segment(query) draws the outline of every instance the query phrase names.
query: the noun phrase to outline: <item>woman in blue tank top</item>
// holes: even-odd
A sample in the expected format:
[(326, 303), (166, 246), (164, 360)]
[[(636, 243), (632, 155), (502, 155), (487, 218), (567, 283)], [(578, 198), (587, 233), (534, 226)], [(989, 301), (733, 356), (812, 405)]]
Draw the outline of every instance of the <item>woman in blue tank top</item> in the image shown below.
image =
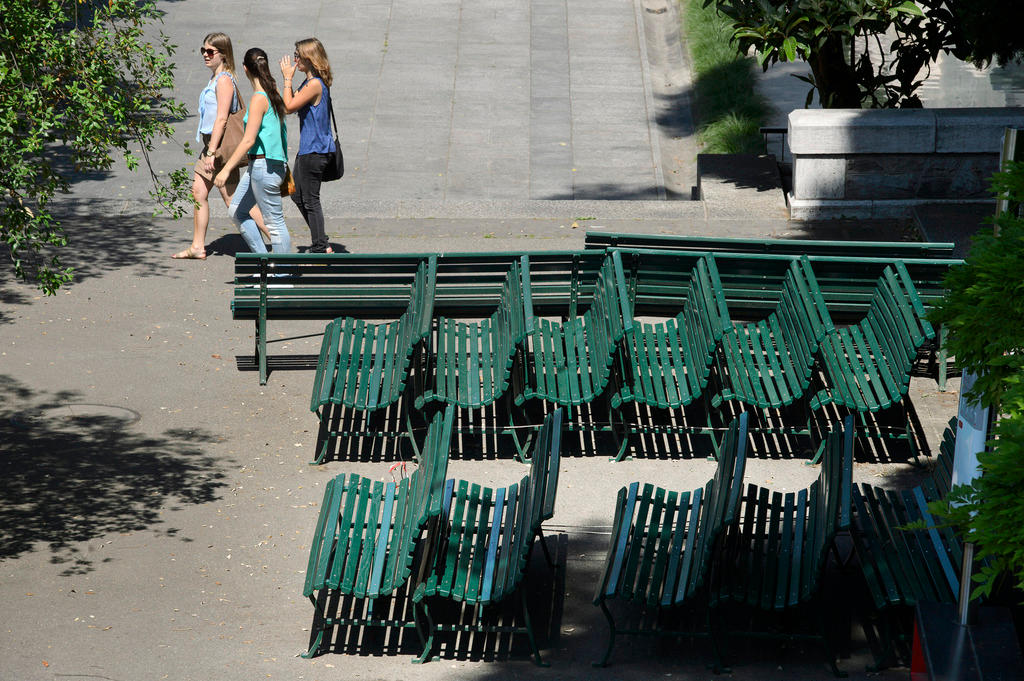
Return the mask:
[[(329, 63), (324, 47), (317, 38), (309, 38), (295, 43), (294, 65), (288, 55), (282, 58), (280, 64), (283, 76), (283, 99), (287, 113), (298, 112), (300, 123), (300, 143), (293, 169), (296, 192), (291, 196), (309, 226), (311, 236), (311, 251), (315, 253), (333, 253), (326, 234), (320, 196), (321, 179), (331, 154), (335, 149), (329, 114), (332, 77)], [(306, 77), (298, 89), (293, 90), (292, 81), (296, 70), (301, 71)]]
[(253, 205), (258, 205), (263, 215), (274, 254), (291, 252), (291, 239), (284, 220), (281, 197), (281, 185), (284, 180), (287, 164), (287, 134), (284, 119), (284, 105), (269, 67), (266, 52), (259, 48), (250, 48), (245, 55), (242, 65), (254, 91), (245, 119), (245, 127), (242, 141), (213, 182), (218, 186), (224, 186), (233, 170), (244, 156), (248, 155), (248, 170), (241, 180), (229, 210), (245, 241), (253, 252), (266, 253), (267, 249), (259, 230), (249, 213)]

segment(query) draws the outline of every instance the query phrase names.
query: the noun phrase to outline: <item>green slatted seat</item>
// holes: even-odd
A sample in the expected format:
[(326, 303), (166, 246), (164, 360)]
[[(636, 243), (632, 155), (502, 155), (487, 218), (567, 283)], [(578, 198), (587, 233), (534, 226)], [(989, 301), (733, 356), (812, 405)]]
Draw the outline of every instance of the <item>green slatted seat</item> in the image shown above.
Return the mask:
[(453, 404), (465, 409), (477, 409), (491, 404), (507, 394), (515, 354), (521, 350), (524, 338), (531, 332), (532, 314), (527, 315), (523, 290), (529, 286), (529, 257), (525, 255), (511, 262), (501, 288), (501, 295), (493, 314), (479, 322), (468, 323), (444, 316), (437, 319), (436, 331), (427, 348), (425, 369), (414, 390), (416, 409), (423, 409), (431, 404)]
[(596, 279), (588, 308), (582, 315), (569, 317), (566, 321), (536, 320), (529, 338), (529, 352), (524, 367), (524, 374), (514, 395), (515, 404), (521, 406), (528, 400), (540, 399), (566, 406), (586, 404), (601, 396), (607, 385), (616, 359), (624, 331), (629, 322), (624, 320), (621, 305), (625, 295), (620, 290), (621, 277), (617, 277), (612, 257), (607, 257), (602, 264)]
[[(699, 399), (706, 402), (708, 383), (714, 360), (727, 329), (732, 328), (713, 254), (697, 260), (689, 274), (684, 296), (683, 309), (674, 317), (656, 323), (633, 320), (629, 302), (624, 304), (628, 324), (624, 337), (623, 379), (614, 384), (609, 401), (613, 422), (619, 425), (624, 433), (620, 438), (616, 460), (623, 459), (628, 445), (627, 436), (631, 428), (620, 414), (624, 406), (632, 401), (660, 409), (684, 408)], [(613, 255), (622, 279), (621, 253), (614, 250)], [(613, 426), (613, 433), (618, 436), (620, 431)]]
[[(422, 447), (420, 464), (410, 476), (399, 483), (375, 481), (355, 474), (341, 474), (328, 482), (315, 529), (307, 566), (303, 594), (314, 603), (315, 612), (311, 646), (303, 657), (312, 657), (320, 650), (324, 635), (330, 627), (338, 625), (361, 625), (394, 626), (394, 622), (373, 616), (374, 599), (391, 595), (409, 581), (415, 551), (427, 523), (441, 514), (441, 493), (447, 470), (455, 409), (451, 407), (434, 415)], [(326, 610), (328, 592), (368, 600), (369, 606), (365, 617), (357, 620), (344, 620), (332, 617)]]
[[(330, 413), (329, 406), (338, 405), (371, 412), (392, 405), (405, 391), (414, 353), (420, 350), (431, 329), (437, 258), (433, 256), (418, 265), (409, 293), (409, 302), (405, 312), (395, 321), (376, 324), (353, 317), (338, 318), (328, 323), (325, 329), (314, 379), (310, 407), (325, 427)], [(331, 438), (339, 434), (328, 431), (322, 438), (322, 443), (314, 463), (322, 462)]]
[[(907, 620), (891, 610), (900, 606), (913, 606), (921, 600), (944, 603), (955, 603), (959, 593), (963, 551), (960, 539), (951, 527), (938, 525), (928, 510), (928, 503), (945, 497), (950, 489), (955, 446), (955, 417), (945, 431), (933, 472), (921, 485), (910, 489), (890, 490), (865, 484), (855, 485), (853, 495), (853, 539), (860, 569), (871, 596), (871, 605), (877, 616), (873, 623), (880, 628), (881, 649), (876, 653), (876, 663), (881, 666), (892, 661), (898, 640), (908, 640)], [(901, 528), (923, 521), (927, 529), (911, 530)]]
[[(449, 480), (446, 485), (433, 567), (415, 589), (412, 599), (425, 620), (428, 637), (422, 653), (415, 661), (420, 662), (430, 659), (435, 633), (448, 631), (527, 633), (536, 664), (542, 664), (526, 605), (525, 577), (532, 548), (538, 536), (550, 565), (551, 561), (542, 533), (542, 523), (553, 516), (559, 470), (562, 411), (557, 409), (546, 417), (535, 442), (529, 473), (517, 484), (495, 490), (465, 481)], [(430, 598), (443, 598), (481, 608), (504, 601), (516, 593), (520, 595), (523, 617), (523, 626), (451, 625), (434, 621), (429, 607)]]
[[(820, 588), (829, 557), (835, 550), (835, 536), (849, 529), (854, 435), (853, 416), (847, 416), (842, 427), (835, 428), (826, 439), (824, 456), (819, 476), (808, 489), (784, 493), (750, 484), (744, 497), (740, 523), (730, 527), (725, 549), (712, 573), (711, 606), (717, 607), (726, 602), (737, 603), (765, 611), (782, 611), (808, 604), (817, 604), (819, 616), (824, 619), (824, 603), (820, 602)], [(840, 676), (829, 640), (823, 634), (828, 629), (821, 623), (816, 631), (805, 635), (822, 640), (828, 651), (833, 671)]]
[[(717, 349), (727, 329), (731, 327), (714, 256), (698, 259), (690, 274), (683, 310), (674, 317), (659, 323), (633, 322), (625, 337), (626, 353), (629, 365), (629, 379), (611, 399), (611, 406), (616, 409), (626, 402), (633, 401), (662, 409), (685, 407), (704, 394)], [(616, 262), (621, 254), (615, 251)]]
[[(737, 521), (746, 461), (748, 415), (744, 413), (730, 425), (721, 446), (715, 476), (704, 488), (678, 493), (648, 484), (634, 483), (620, 490), (616, 502), (610, 546), (594, 600), (608, 620), (610, 630), (607, 650), (598, 665), (607, 665), (617, 634), (690, 634), (695, 632), (672, 632), (658, 628), (657, 612), (688, 604), (700, 605), (707, 602), (709, 576), (727, 530)], [(643, 614), (652, 615), (655, 621), (652, 627), (621, 629), (615, 623), (607, 602), (617, 599), (637, 602)], [(715, 646), (715, 667), (721, 667)], [(711, 631), (705, 630), (696, 634), (709, 635)]]
[(777, 409), (800, 400), (810, 385), (819, 346), (835, 329), (809, 260), (803, 257), (791, 262), (781, 286), (778, 304), (768, 316), (760, 321), (735, 325), (727, 330), (722, 341), (720, 358), (717, 364), (719, 369), (720, 391), (712, 397), (712, 405), (716, 407), (724, 400), (737, 400), (752, 406)]
[(840, 329), (822, 345), (820, 355), (826, 386), (812, 399), (812, 407), (832, 403), (863, 412), (875, 412), (892, 406), (901, 400), (909, 388), (910, 374), (922, 344), (936, 336), (933, 328), (925, 317), (926, 311), (904, 263), (896, 262), (894, 266), (887, 268), (879, 279), (867, 314), (859, 323)]

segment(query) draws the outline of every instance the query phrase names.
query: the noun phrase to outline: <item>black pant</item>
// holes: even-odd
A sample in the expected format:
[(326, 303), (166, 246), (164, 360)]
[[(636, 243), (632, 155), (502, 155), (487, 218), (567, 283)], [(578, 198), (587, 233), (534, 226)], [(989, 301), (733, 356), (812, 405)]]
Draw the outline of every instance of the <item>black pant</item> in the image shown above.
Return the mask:
[(329, 159), (328, 154), (316, 153), (297, 155), (293, 172), (296, 190), (292, 198), (310, 229), (311, 237), (311, 251), (315, 253), (324, 253), (329, 244), (325, 229), (324, 216), (320, 201), (321, 178)]

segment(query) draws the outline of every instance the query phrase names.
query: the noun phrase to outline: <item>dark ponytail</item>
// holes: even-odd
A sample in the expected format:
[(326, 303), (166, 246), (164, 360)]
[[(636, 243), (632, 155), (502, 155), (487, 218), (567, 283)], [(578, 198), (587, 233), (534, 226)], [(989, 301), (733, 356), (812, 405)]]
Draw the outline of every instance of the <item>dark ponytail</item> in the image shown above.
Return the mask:
[(252, 47), (245, 53), (243, 64), (249, 72), (254, 75), (264, 89), (277, 116), (283, 121), (286, 114), (284, 102), (278, 90), (275, 80), (270, 71), (266, 52), (260, 48)]

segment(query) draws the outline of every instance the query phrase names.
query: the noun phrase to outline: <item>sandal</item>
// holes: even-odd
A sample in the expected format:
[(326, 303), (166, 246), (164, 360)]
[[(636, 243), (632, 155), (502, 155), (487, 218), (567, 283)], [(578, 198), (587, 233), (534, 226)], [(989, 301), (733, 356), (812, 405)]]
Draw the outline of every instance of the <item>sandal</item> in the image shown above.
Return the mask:
[(191, 247), (170, 256), (174, 259), (191, 259), (204, 260), (207, 258), (205, 251), (196, 251)]

